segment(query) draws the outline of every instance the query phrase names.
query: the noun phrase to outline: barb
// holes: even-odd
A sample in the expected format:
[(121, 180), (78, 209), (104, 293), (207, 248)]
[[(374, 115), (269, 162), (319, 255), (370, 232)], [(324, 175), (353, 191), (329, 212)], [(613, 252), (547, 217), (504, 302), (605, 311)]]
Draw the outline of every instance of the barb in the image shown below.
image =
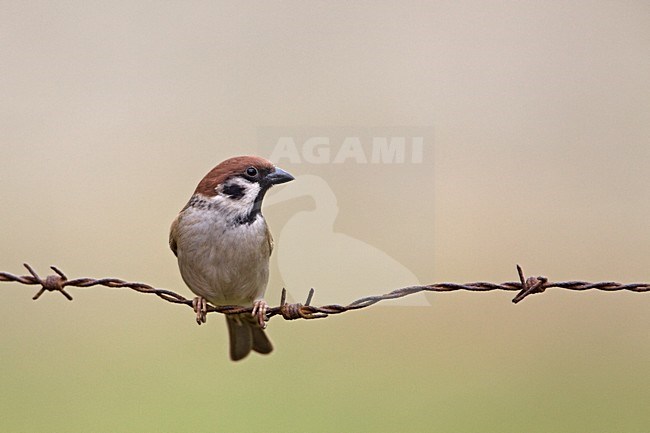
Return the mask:
[[(624, 291), (643, 293), (650, 291), (650, 283), (586, 282), (582, 281), (551, 282), (543, 276), (525, 278), (522, 268), (517, 264), (519, 282), (506, 282), (499, 284), (488, 282), (477, 282), (461, 284), (455, 283), (437, 283), (428, 285), (404, 287), (385, 294), (361, 298), (345, 306), (334, 304), (322, 306), (311, 306), (315, 289), (310, 289), (306, 303), (286, 304), (286, 290), (283, 289), (279, 306), (268, 309), (267, 320), (275, 316), (280, 316), (287, 320), (324, 318), (333, 315), (369, 307), (379, 302), (403, 297), (422, 292), (448, 292), (463, 291), (478, 292), (501, 291), (519, 292), (511, 301), (516, 304), (532, 294), (543, 293), (548, 287), (574, 291), (596, 290), (609, 292)], [(113, 278), (94, 279), (90, 278), (81, 278), (69, 280), (65, 274), (55, 266), (50, 267), (56, 274), (49, 275), (44, 279), (39, 276), (30, 265), (24, 264), (30, 275), (19, 276), (0, 271), (0, 281), (15, 282), (26, 285), (41, 285), (40, 289), (31, 299), (38, 300), (44, 292), (59, 292), (69, 300), (74, 298), (64, 289), (68, 287), (87, 288), (95, 286), (102, 286), (110, 288), (126, 288), (141, 293), (152, 294), (170, 303), (187, 305), (192, 309), (192, 300), (169, 290), (156, 288), (145, 283), (129, 282)], [(252, 308), (237, 306), (218, 306), (208, 305), (207, 312), (215, 312), (225, 314), (251, 313)]]

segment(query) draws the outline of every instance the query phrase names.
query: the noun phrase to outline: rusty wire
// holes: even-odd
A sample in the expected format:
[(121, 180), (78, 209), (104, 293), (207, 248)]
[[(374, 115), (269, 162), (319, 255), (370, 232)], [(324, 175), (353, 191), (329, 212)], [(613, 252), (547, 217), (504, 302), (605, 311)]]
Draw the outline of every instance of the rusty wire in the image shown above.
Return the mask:
[[(455, 283), (437, 283), (429, 285), (411, 286), (397, 289), (385, 294), (361, 298), (345, 306), (334, 304), (319, 306), (310, 305), (315, 289), (310, 290), (305, 304), (297, 303), (291, 304), (286, 302), (286, 290), (283, 288), (280, 306), (268, 308), (267, 319), (276, 316), (281, 316), (286, 320), (323, 318), (332, 315), (365, 308), (385, 300), (396, 299), (422, 292), (444, 292), (465, 291), (478, 292), (501, 291), (518, 291), (517, 295), (511, 301), (516, 304), (530, 295), (544, 292), (548, 287), (574, 291), (596, 290), (609, 292), (624, 291), (643, 293), (650, 291), (650, 283), (587, 282), (583, 281), (550, 282), (545, 276), (525, 278), (522, 268), (518, 265), (519, 282), (506, 282), (499, 284), (488, 282), (477, 282), (461, 284)], [(50, 268), (55, 272), (44, 279), (40, 277), (30, 265), (24, 264), (31, 275), (18, 276), (5, 272), (0, 272), (0, 281), (15, 282), (26, 285), (41, 285), (40, 290), (31, 298), (37, 301), (45, 291), (59, 292), (69, 300), (74, 299), (65, 289), (69, 287), (86, 288), (96, 286), (103, 286), (111, 288), (127, 288), (137, 292), (153, 294), (170, 303), (183, 304), (192, 308), (192, 300), (186, 298), (181, 295), (166, 289), (159, 289), (145, 283), (129, 282), (114, 278), (93, 279), (89, 278), (68, 279), (66, 275), (54, 265)], [(208, 306), (207, 312), (216, 312), (224, 314), (234, 314), (251, 312), (251, 308), (236, 306)]]

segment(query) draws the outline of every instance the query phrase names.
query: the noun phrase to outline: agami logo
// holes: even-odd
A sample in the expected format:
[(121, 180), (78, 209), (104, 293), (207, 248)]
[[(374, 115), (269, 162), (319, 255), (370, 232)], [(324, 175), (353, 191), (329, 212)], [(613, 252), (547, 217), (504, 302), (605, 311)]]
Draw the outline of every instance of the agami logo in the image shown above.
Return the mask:
[(293, 163), (300, 163), (323, 164), (330, 163), (339, 164), (347, 162), (352, 162), (362, 164), (383, 164), (422, 163), (423, 159), (424, 137), (420, 136), (409, 137), (403, 136), (379, 136), (367, 138), (358, 136), (351, 136), (338, 140), (325, 136), (315, 136), (302, 140), (298, 140), (294, 137), (288, 136), (281, 136), (277, 141), (270, 156), (270, 160), (280, 163), (284, 160)]

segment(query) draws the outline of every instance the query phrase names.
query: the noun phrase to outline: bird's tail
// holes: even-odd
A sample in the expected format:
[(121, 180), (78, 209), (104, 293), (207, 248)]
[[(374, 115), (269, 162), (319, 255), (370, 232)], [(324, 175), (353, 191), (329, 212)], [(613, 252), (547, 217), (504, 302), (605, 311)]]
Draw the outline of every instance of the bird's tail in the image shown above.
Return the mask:
[(248, 313), (233, 315), (226, 315), (230, 342), (230, 356), (233, 361), (237, 361), (242, 359), (248, 355), (252, 350), (262, 354), (268, 354), (273, 350), (273, 346), (263, 330), (259, 325), (256, 319)]

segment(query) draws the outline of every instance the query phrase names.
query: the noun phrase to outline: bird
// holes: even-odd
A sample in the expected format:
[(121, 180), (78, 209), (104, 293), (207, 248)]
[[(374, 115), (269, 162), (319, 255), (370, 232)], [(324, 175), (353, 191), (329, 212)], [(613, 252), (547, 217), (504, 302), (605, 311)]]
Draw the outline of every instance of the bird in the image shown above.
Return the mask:
[(269, 276), (269, 262), (273, 247), (273, 239), (261, 210), (263, 200), (270, 187), (294, 180), (292, 175), (260, 156), (237, 156), (225, 160), (212, 169), (202, 178), (188, 202), (175, 219), (170, 228), (169, 245), (177, 260), (182, 279), (196, 296), (192, 302), (198, 324), (206, 322), (207, 302), (217, 306), (232, 305), (252, 308), (251, 313), (225, 314), (230, 343), (230, 357), (234, 362), (243, 359), (252, 351), (262, 354), (269, 354), (274, 349), (265, 332), (268, 306), (264, 299)]

